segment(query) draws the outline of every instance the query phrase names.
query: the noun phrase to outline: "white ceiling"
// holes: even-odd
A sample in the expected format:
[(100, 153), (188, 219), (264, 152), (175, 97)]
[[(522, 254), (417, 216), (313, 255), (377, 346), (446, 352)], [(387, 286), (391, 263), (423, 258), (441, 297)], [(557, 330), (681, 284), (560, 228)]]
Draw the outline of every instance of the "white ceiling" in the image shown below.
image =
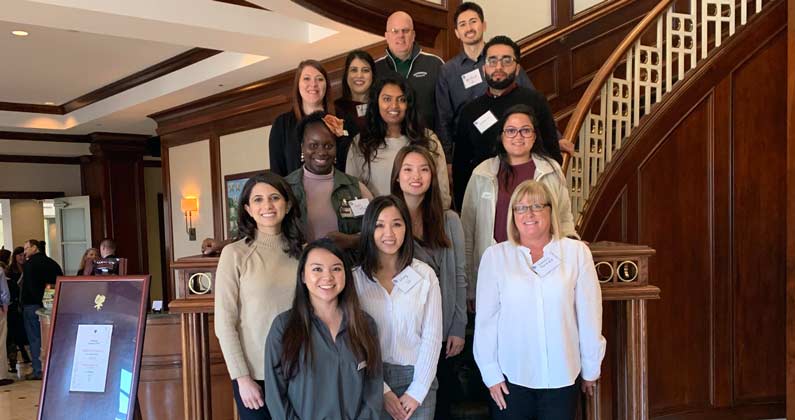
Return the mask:
[[(97, 131), (154, 134), (156, 126), (146, 115), (287, 71), (306, 58), (323, 59), (380, 41), (381, 38), (326, 19), (299, 6), (289, 0), (250, 0), (271, 12), (206, 0), (145, 0), (127, 1), (85, 0), (2, 0), (0, 11), (0, 53), (3, 63), (0, 67), (0, 101), (43, 104), (46, 100), (61, 104), (194, 47), (217, 49), (225, 52), (63, 116), (0, 111), (0, 130), (85, 134)], [(27, 30), (31, 36), (19, 39), (9, 33), (15, 29)]]

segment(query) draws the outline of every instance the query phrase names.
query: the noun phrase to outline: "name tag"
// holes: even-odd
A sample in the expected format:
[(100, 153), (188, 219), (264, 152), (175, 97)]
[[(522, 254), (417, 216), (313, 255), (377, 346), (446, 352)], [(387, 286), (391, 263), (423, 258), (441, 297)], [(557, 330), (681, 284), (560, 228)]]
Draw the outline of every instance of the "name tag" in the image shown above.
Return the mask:
[(479, 84), (483, 82), (479, 69), (476, 69), (464, 74), (461, 76), (465, 89), (469, 89), (471, 87)]
[(490, 200), (493, 199), (493, 194), (490, 192), (483, 192), (481, 198), (486, 200)]
[(407, 267), (393, 279), (393, 283), (400, 290), (405, 293), (412, 289), (413, 287), (421, 281), (421, 277), (412, 267)]
[(491, 111), (488, 111), (474, 121), (474, 124), (481, 134), (482, 134), (492, 126), (499, 121), (497, 119)]
[(361, 361), (357, 366), (357, 371), (361, 371), (363, 369), (367, 367), (367, 365), (366, 361)]
[(358, 104), (360, 105), (356, 105), (357, 116), (360, 117), (364, 117), (366, 114), (368, 106), (368, 104)]
[(360, 199), (352, 200), (348, 202), (351, 209), (354, 217), (358, 217), (364, 215), (369, 204), (369, 199), (365, 198)]
[(560, 266), (560, 259), (554, 255), (547, 252), (542, 258), (531, 266), (531, 269), (540, 277), (544, 277), (553, 271)]

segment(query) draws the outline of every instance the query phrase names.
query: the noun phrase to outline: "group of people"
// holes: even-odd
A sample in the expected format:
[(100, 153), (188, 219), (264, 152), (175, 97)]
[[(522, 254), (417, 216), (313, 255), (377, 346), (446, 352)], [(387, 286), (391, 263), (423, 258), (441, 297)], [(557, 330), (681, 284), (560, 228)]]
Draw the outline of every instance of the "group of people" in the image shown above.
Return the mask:
[(483, 42), (486, 25), (481, 7), (464, 1), (454, 14), (455, 34), (463, 43), (463, 52), (446, 63), (415, 44), (412, 17), (396, 11), (386, 22), (387, 55), (377, 60), (358, 49), (347, 56), (342, 84), (344, 96), (333, 103), (336, 115), (331, 114), (327, 73), (318, 61), (304, 60), (296, 70), (293, 109), (277, 118), (270, 134), (270, 170), (249, 178), (240, 195), (238, 220), (240, 236), (221, 251), (215, 279), (215, 328), (232, 382), (240, 419), (448, 419), (456, 372), (452, 362), (466, 346), (467, 312), (475, 312), (473, 354), (491, 398), (490, 406), (493, 419), (574, 419), (578, 387), (592, 394), (606, 347), (601, 331), (601, 294), (589, 248), (576, 234), (565, 178), (560, 166), (561, 149), (570, 150), (571, 144), (560, 139), (546, 98), (535, 90), (518, 64), (519, 47), (505, 35)]
[[(18, 355), (22, 357), (23, 363), (31, 365), (32, 372), (24, 376), (28, 380), (38, 380), (42, 379), (41, 344), (41, 330), (37, 311), (43, 307), (43, 300), (46, 287), (54, 287), (57, 277), (65, 274), (57, 262), (45, 254), (45, 241), (31, 239), (11, 251), (0, 248), (0, 343), (6, 343), (6, 351), (0, 351), (0, 386), (8, 385), (14, 382), (7, 374), (16, 374)], [(116, 249), (115, 241), (108, 237), (101, 241), (99, 248), (88, 248), (83, 255), (76, 275), (84, 275), (85, 267), (90, 266), (90, 261), (114, 256)]]

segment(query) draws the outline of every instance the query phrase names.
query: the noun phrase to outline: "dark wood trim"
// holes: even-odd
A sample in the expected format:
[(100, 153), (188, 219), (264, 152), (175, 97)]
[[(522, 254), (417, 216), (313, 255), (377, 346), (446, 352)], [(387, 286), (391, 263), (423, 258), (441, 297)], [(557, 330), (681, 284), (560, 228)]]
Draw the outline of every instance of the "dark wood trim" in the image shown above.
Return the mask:
[(32, 199), (36, 200), (45, 199), (51, 199), (56, 198), (65, 197), (65, 192), (40, 191), (42, 192), (32, 191), (0, 191), (0, 199)]
[(222, 51), (202, 48), (193, 48), (161, 62), (155, 64), (133, 74), (74, 99), (62, 105), (64, 113), (69, 113), (143, 84), (191, 65), (220, 53)]
[(312, 11), (330, 19), (376, 35), (384, 35), (387, 18), (395, 11), (402, 10), (412, 16), (417, 43), (429, 47), (434, 46), (440, 31), (448, 29), (450, 22), (447, 16), (448, 12), (448, 7), (446, 3), (441, 5), (418, 0), (407, 1), (403, 0), (291, 0), (295, 3)]
[(24, 140), (31, 141), (54, 142), (83, 143), (91, 143), (92, 139), (87, 135), (62, 134), (48, 133), (18, 132), (10, 131), (0, 131), (0, 140)]
[(162, 161), (158, 160), (143, 160), (143, 166), (146, 168), (162, 168)]
[(224, 238), (224, 219), (223, 214), (224, 204), (221, 169), (221, 152), (220, 137), (217, 135), (212, 135), (209, 140), (210, 151), (209, 151), (211, 167), (210, 174), (212, 183), (211, 189), (213, 208), (213, 237), (218, 240)]
[(116, 81), (60, 105), (46, 105), (6, 102), (0, 102), (0, 111), (7, 111), (45, 114), (64, 115), (107, 98), (128, 90), (218, 54), (223, 51), (201, 48), (193, 48), (189, 50)]
[(787, 0), (787, 19), (788, 23), (787, 32), (788, 45), (787, 60), (787, 173), (786, 180), (787, 224), (786, 228), (787, 246), (786, 257), (787, 263), (787, 294), (786, 298), (787, 314), (786, 352), (787, 382), (786, 401), (790, 402), (786, 406), (787, 418), (795, 419), (795, 0)]
[(269, 11), (271, 10), (258, 5), (245, 0), (213, 0), (215, 1), (223, 3), (245, 7), (261, 10), (265, 11)]
[[(173, 245), (173, 228), (171, 198), (171, 190), (169, 160), (169, 148), (163, 143), (161, 143), (161, 155), (163, 164), (162, 171), (163, 189), (164, 223), (166, 242), (163, 244), (166, 258), (162, 262), (167, 268), (168, 272), (167, 277), (167, 287), (164, 291), (164, 295), (171, 299), (175, 298), (175, 283), (174, 272), (171, 266), (174, 260)], [(164, 310), (168, 310), (169, 300), (164, 300)]]
[(70, 157), (50, 156), (12, 155), (0, 155), (0, 162), (11, 163), (24, 163), (47, 164), (76, 165), (81, 165), (81, 156)]
[(158, 218), (159, 223), (158, 225), (159, 253), (161, 260), (161, 289), (163, 294), (162, 299), (165, 307), (172, 296), (169, 293), (169, 268), (167, 252), (167, 245), (165, 229), (166, 229), (164, 195), (163, 193), (157, 194)]
[(0, 111), (22, 112), (27, 113), (49, 114), (54, 115), (64, 115), (64, 108), (60, 105), (50, 105), (26, 103), (8, 102), (0, 102)]

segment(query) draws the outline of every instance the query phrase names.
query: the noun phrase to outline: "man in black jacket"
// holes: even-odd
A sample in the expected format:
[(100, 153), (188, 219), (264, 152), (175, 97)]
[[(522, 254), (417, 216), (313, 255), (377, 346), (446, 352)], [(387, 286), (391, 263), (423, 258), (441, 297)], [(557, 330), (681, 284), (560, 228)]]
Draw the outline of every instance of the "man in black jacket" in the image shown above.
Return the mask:
[(57, 262), (48, 257), (42, 252), (43, 242), (32, 239), (24, 243), (24, 251), (27, 261), (23, 266), (23, 271), (21, 295), (21, 302), (23, 306), (23, 318), (31, 349), (33, 372), (25, 379), (40, 380), (42, 376), (42, 366), (40, 358), (41, 342), (41, 332), (37, 310), (43, 308), (42, 301), (43, 295), (46, 285), (55, 285), (56, 277), (64, 274)]
[(395, 71), (407, 80), (408, 84), (414, 91), (416, 100), (415, 105), (419, 116), (426, 128), (431, 129), (435, 131), (437, 122), (435, 118), (436, 111), (435, 88), (441, 67), (444, 63), (440, 57), (423, 52), (419, 45), (415, 43), (415, 33), (411, 16), (402, 11), (396, 11), (388, 18), (385, 35), (388, 47), (386, 51), (386, 55), (376, 60), (376, 74), (379, 78)]

